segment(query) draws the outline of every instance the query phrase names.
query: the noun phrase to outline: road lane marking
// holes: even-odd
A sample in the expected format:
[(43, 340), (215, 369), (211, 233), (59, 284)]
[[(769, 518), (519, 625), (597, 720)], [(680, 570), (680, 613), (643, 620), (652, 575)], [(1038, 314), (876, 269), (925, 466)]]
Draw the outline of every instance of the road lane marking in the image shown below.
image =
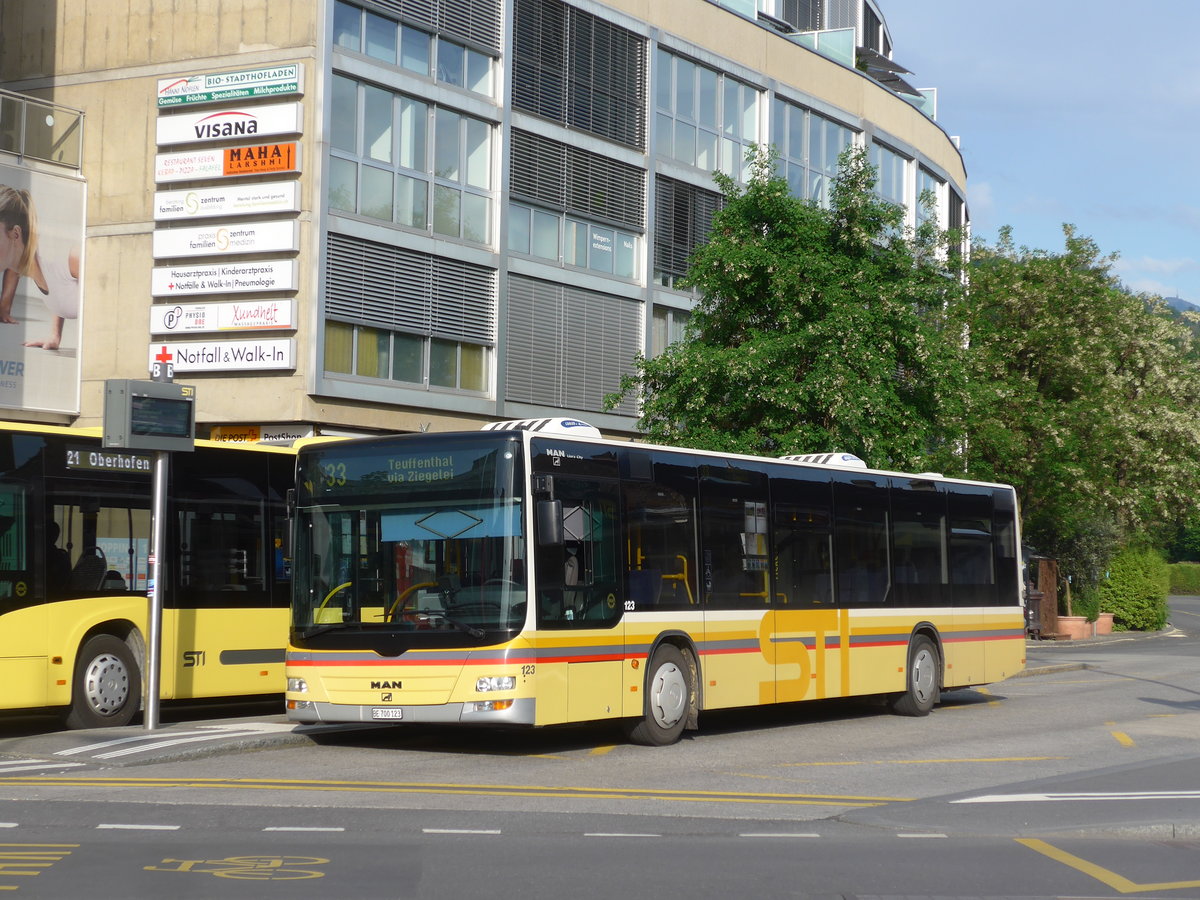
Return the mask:
[(1135, 746), (1135, 742), (1126, 733), (1118, 731), (1112, 731), (1111, 734), (1116, 741), (1124, 747), (1131, 747)]
[(1161, 891), (1200, 887), (1200, 881), (1188, 881), (1153, 883), (1136, 883), (1110, 870), (1076, 856), (1038, 839), (1016, 839), (1017, 843), (1021, 844), (1049, 858), (1085, 874), (1122, 893), (1149, 891)]
[(346, 828), (331, 826), (327, 827), (317, 826), (269, 826), (263, 828), (263, 832), (344, 832)]
[(35, 771), (49, 769), (54, 769), (58, 770), (85, 766), (87, 763), (77, 762), (65, 762), (59, 763), (33, 759), (21, 759), (0, 762), (0, 776), (10, 772)]
[(895, 837), (902, 838), (925, 839), (947, 838), (947, 835), (943, 833), (898, 833)]
[(662, 836), (661, 834), (647, 833), (584, 833), (584, 837), (621, 838), (657, 838)]
[(453, 829), (423, 828), (422, 832), (426, 834), (472, 835), (498, 835), (502, 833), (500, 829)]
[(862, 807), (873, 807), (895, 802), (911, 802), (913, 798), (847, 795), (696, 791), (643, 788), (604, 788), (564, 786), (427, 783), (358, 782), (251, 779), (184, 778), (180, 779), (84, 776), (77, 778), (64, 775), (0, 777), (0, 785), (17, 785), (33, 787), (102, 788), (194, 788), (246, 790), (361, 792), (574, 799), (648, 800), (701, 803), (719, 803)]
[(1196, 799), (1200, 799), (1200, 791), (1177, 791), (1119, 792), (1032, 793), (1000, 795), (983, 795), (949, 801), (954, 804), (979, 803), (1055, 802), (1086, 801), (1131, 800)]
[(102, 823), (95, 826), (96, 830), (136, 830), (159, 831), (176, 831), (180, 829), (180, 825), (133, 824), (117, 823)]
[(814, 838), (819, 838), (822, 836), (817, 833), (798, 833), (786, 832), (784, 833), (740, 833), (737, 837), (754, 839), (761, 838), (767, 839)]

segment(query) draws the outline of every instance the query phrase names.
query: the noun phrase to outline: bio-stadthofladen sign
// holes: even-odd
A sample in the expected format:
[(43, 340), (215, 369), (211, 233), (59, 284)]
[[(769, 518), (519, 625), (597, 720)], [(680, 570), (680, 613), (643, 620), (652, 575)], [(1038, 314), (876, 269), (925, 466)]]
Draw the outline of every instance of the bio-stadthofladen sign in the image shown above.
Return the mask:
[(301, 106), (299, 102), (253, 107), (235, 108), (161, 116), (156, 121), (157, 144), (161, 145), (253, 139), (261, 137), (299, 134), (301, 130)]
[(295, 181), (261, 184), (236, 183), (222, 187), (186, 190), (162, 191), (154, 193), (154, 218), (160, 221), (189, 219), (201, 219), (213, 217), (299, 211), (299, 184)]
[(184, 304), (156, 304), (150, 307), (150, 331), (156, 334), (219, 332), (224, 331), (284, 330), (296, 328), (294, 315), (295, 301), (291, 299), (260, 299), (262, 300)]
[(155, 182), (166, 182), (300, 172), (300, 145), (296, 142), (284, 142), (225, 148), (200, 149), (180, 152), (155, 154)]
[(303, 68), (299, 63), (256, 69), (172, 77), (158, 80), (157, 103), (158, 107), (168, 107), (297, 94), (303, 93)]
[(172, 359), (175, 372), (278, 370), (295, 369), (295, 340), (291, 338), (276, 339), (220, 341), (188, 343), (154, 343), (148, 346), (148, 368), (152, 370), (157, 359)]
[(166, 266), (152, 268), (152, 295), (156, 297), (170, 297), (201, 294), (290, 291), (297, 290), (297, 265), (295, 260), (263, 260), (250, 262), (225, 262), (217, 264)]

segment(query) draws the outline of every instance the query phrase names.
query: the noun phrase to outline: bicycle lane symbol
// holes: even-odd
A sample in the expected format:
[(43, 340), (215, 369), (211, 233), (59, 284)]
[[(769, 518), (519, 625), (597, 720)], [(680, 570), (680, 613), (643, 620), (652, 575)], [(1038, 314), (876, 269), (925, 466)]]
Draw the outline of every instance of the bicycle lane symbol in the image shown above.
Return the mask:
[(260, 881), (309, 879), (323, 877), (325, 873), (303, 867), (328, 864), (329, 860), (317, 857), (295, 856), (248, 856), (219, 859), (199, 860), (163, 859), (162, 865), (144, 866), (145, 871), (191, 872), (225, 878)]

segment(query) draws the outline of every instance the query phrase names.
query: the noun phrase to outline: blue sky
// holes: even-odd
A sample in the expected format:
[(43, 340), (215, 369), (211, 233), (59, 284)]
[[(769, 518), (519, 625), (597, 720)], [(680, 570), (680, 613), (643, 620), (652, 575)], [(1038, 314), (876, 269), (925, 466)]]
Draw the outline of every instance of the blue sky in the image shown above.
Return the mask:
[(1071, 223), (1105, 252), (1120, 254), (1115, 271), (1129, 288), (1200, 302), (1200, 71), (1192, 55), (1200, 29), (1200, 0), (1004, 0), (879, 0), (893, 39), (893, 59), (914, 73), (908, 80), (917, 88), (938, 87), (938, 121), (950, 135), (959, 136), (968, 174), (968, 198), (974, 236), (994, 244), (999, 226), (1012, 225), (1015, 244), (1053, 251), (1063, 249), (1062, 223)]

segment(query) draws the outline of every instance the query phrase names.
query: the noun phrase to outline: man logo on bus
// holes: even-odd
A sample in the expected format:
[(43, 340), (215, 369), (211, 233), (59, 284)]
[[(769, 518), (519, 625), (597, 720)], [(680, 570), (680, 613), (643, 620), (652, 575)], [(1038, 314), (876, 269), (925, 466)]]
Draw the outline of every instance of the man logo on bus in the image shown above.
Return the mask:
[(371, 681), (371, 689), (402, 689), (402, 681)]

